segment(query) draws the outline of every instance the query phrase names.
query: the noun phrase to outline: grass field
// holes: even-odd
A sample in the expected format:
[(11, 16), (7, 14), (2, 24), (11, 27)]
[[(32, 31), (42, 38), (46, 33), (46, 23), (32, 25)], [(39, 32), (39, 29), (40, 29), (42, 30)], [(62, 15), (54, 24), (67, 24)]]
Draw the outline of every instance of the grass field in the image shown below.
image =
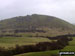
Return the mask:
[(6, 47), (4, 48), (13, 47), (17, 44), (20, 45), (30, 45), (35, 44), (39, 42), (50, 42), (50, 40), (46, 38), (42, 38), (38, 37), (40, 38), (36, 37), (2, 37), (4, 38), (0, 38), (0, 47)]
[(53, 50), (55, 51), (50, 51), (38, 52), (27, 53), (18, 55), (15, 56), (49, 56), (55, 54), (56, 54), (60, 51), (57, 50)]
[[(18, 55), (14, 55), (17, 56), (51, 56), (53, 54), (58, 54), (60, 50), (53, 50), (55, 51), (50, 51), (40, 52), (36, 52), (26, 53)], [(67, 46), (63, 49), (60, 51), (74, 51), (75, 53), (75, 36), (72, 41), (70, 41), (68, 46)], [(75, 56), (75, 55), (61, 55), (64, 56)]]
[[(15, 47), (16, 44), (21, 45), (30, 45), (35, 44), (39, 42), (50, 42), (52, 41), (46, 38), (42, 38), (38, 37), (34, 38), (36, 37), (2, 37), (4, 38), (0, 38), (0, 47), (5, 47), (6, 48), (11, 47)], [(49, 51), (37, 52), (33, 52), (27, 53), (16, 55), (14, 56), (51, 56), (53, 54), (58, 54), (59, 52), (59, 50), (52, 50), (54, 51)], [(60, 51), (74, 51), (75, 53), (75, 36), (72, 41), (70, 41), (68, 46), (67, 46), (63, 49)], [(74, 56), (72, 55), (61, 55), (64, 56)]]
[(68, 46), (67, 46), (61, 51), (75, 51), (75, 36), (72, 41), (70, 41)]

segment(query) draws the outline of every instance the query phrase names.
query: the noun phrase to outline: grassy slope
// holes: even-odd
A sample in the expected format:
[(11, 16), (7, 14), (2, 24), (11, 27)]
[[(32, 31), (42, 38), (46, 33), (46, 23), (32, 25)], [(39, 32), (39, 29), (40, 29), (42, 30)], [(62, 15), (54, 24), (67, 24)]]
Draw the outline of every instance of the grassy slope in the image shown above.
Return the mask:
[(72, 29), (70, 30), (74, 29), (74, 26), (71, 24), (65, 21), (58, 18), (51, 16), (43, 15), (39, 15), (33, 14), (35, 15), (24, 16), (16, 17), (4, 20), (0, 21), (0, 30), (1, 28), (4, 29), (19, 29), (17, 28), (21, 29), (30, 28), (30, 27), (34, 28), (38, 28), (39, 26), (39, 28), (43, 27), (47, 27), (51, 28), (49, 27), (53, 28), (57, 28), (66, 29), (67, 30), (68, 29)]
[(58, 50), (54, 50), (56, 51), (50, 51), (38, 52), (27, 53), (19, 55), (15, 55), (18, 56), (51, 56), (53, 54), (57, 54), (58, 52)]
[[(38, 28), (40, 30), (44, 30), (48, 32), (44, 33), (38, 33), (38, 35), (39, 36), (53, 36), (62, 35), (70, 33), (72, 34), (75, 33), (74, 29), (75, 31), (75, 26), (65, 21), (58, 18), (52, 16), (42, 15), (38, 15), (34, 14), (34, 15), (23, 16), (15, 17), (8, 19), (0, 21), (0, 30), (0, 34), (4, 34), (4, 33), (1, 32), (2, 30), (6, 31), (5, 35), (6, 33), (7, 35), (9, 31), (12, 32), (14, 32), (15, 29), (19, 30), (23, 30), (23, 31), (27, 29), (30, 30), (28, 29), (33, 29)], [(32, 36), (34, 36), (37, 35), (35, 32), (33, 35), (32, 34), (31, 32), (30, 34), (28, 32), (28, 36), (31, 34)], [(24, 34), (25, 36), (25, 33)]]
[[(59, 52), (59, 50), (53, 50), (55, 51), (51, 51), (39, 52), (34, 52), (28, 53), (17, 55), (14, 56), (50, 56), (52, 54), (58, 54)], [(75, 36), (71, 42), (70, 40), (70, 45), (67, 46), (63, 49), (60, 51), (74, 51), (75, 53)], [(73, 55), (62, 55), (65, 56), (75, 56)]]
[(29, 37), (2, 37), (4, 38), (0, 38), (0, 46), (3, 47), (7, 47), (5, 48), (9, 47), (13, 47), (17, 44), (22, 45), (26, 45), (35, 44), (39, 42), (43, 42), (47, 41), (45, 42), (50, 41), (49, 39), (45, 38), (41, 38)]
[(70, 45), (66, 46), (62, 51), (75, 51), (75, 38), (74, 36), (73, 41), (70, 41)]

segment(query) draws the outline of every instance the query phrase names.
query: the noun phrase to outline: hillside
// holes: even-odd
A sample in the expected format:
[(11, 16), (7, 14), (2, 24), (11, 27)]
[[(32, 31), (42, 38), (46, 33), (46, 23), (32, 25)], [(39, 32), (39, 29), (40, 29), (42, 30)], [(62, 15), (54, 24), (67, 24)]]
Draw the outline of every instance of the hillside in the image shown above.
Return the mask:
[(40, 29), (44, 30), (42, 29), (59, 29), (63, 31), (68, 30), (75, 30), (74, 28), (75, 28), (73, 25), (65, 21), (55, 17), (51, 16), (43, 15), (34, 14), (32, 15), (22, 16), (10, 18), (10, 19), (1, 20), (0, 23), (0, 30), (2, 31), (11, 30), (9, 31), (18, 30), (16, 31), (20, 30), (24, 31), (25, 30), (29, 30), (27, 31), (33, 30), (33, 31), (38, 29), (42, 30)]

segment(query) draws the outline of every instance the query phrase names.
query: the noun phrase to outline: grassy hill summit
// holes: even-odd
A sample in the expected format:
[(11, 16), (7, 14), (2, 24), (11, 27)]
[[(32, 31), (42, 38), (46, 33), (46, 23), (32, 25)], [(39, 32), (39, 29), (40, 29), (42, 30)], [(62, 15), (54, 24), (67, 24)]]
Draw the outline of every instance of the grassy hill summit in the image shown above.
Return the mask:
[(3, 32), (9, 31), (10, 33), (11, 31), (18, 32), (31, 32), (35, 31), (33, 32), (39, 31), (37, 32), (42, 32), (43, 30), (48, 31), (50, 30), (51, 32), (54, 31), (54, 32), (57, 31), (55, 32), (59, 31), (60, 32), (65, 31), (69, 31), (70, 32), (75, 30), (75, 26), (71, 24), (70, 23), (65, 21), (53, 16), (42, 15), (36, 14), (31, 14), (33, 15), (22, 16), (14, 17), (9, 19), (1, 20), (0, 23), (0, 31)]

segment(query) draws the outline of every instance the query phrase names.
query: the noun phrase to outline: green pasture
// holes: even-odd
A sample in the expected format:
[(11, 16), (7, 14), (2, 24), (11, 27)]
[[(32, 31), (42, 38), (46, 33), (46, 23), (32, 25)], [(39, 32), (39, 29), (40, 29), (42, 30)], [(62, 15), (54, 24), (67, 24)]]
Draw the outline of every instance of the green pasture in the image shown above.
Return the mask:
[[(63, 49), (61, 50), (52, 50), (54, 51), (50, 50), (52, 51), (39, 52), (35, 52), (27, 53), (16, 55), (14, 56), (52, 56), (53, 53), (54, 55), (59, 53), (59, 51), (74, 51), (75, 53), (75, 37), (73, 37), (73, 40), (68, 43), (70, 44)], [(61, 55), (64, 56), (75, 56), (75, 55)]]
[(26, 54), (14, 55), (17, 56), (50, 56), (54, 54), (56, 54), (60, 51), (57, 50), (53, 50), (55, 51), (49, 51), (37, 52), (25, 53)]
[[(52, 41), (46, 38), (34, 37), (3, 37), (1, 38), (0, 39), (0, 47), (5, 47), (6, 48), (11, 47), (15, 47), (16, 44), (21, 45), (33, 45), (40, 42), (50, 42)], [(33, 52), (27, 53), (16, 55), (14, 56), (52, 56), (54, 53), (54, 55), (59, 53), (60, 50), (51, 50), (49, 51), (37, 52)], [(69, 45), (65, 47), (63, 47), (65, 48), (60, 51), (74, 51), (75, 53), (75, 37), (73, 37), (73, 40), (69, 42)], [(67, 55), (70, 56), (74, 56), (72, 55)], [(63, 54), (62, 56), (64, 56)], [(65, 56), (67, 56), (66, 54)]]
[(73, 40), (68, 43), (70, 44), (63, 49), (61, 50), (64, 51), (75, 51), (75, 37), (73, 37)]
[(52, 41), (46, 38), (34, 37), (3, 37), (1, 38), (0, 39), (0, 47), (6, 47), (4, 48), (13, 47), (17, 44), (20, 45), (30, 45), (35, 44), (41, 42), (48, 42)]

